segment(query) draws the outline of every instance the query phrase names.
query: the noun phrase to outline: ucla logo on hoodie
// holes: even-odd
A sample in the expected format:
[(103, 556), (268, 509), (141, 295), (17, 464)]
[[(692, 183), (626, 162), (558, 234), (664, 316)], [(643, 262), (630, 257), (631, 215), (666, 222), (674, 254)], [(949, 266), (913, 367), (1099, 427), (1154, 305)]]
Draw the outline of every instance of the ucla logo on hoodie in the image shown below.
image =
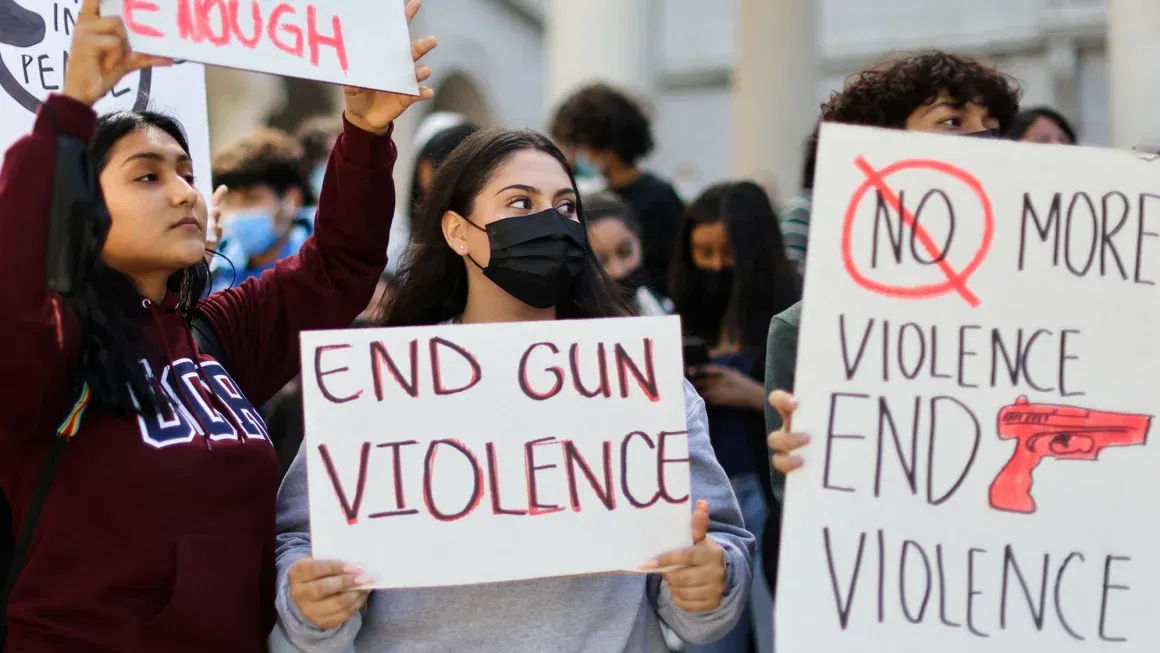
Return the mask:
[[(203, 361), (200, 374), (197, 366), (190, 358), (182, 358), (167, 365), (160, 371), (159, 382), (172, 404), (162, 408), (156, 416), (137, 416), (143, 439), (151, 446), (158, 448), (192, 442), (199, 436), (215, 441), (240, 439), (269, 441), (267, 430), (259, 412), (252, 406), (223, 367), (215, 361)], [(142, 361), (148, 375), (154, 374), (146, 362)]]

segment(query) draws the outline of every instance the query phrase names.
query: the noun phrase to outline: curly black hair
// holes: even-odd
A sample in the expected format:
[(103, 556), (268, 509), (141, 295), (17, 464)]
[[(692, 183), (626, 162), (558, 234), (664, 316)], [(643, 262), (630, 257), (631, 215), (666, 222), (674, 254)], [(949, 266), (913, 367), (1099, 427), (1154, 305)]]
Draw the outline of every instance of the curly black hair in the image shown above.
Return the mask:
[(623, 92), (605, 84), (594, 84), (580, 89), (565, 100), (556, 111), (550, 129), (553, 138), (560, 142), (598, 149), (612, 150), (627, 164), (633, 165), (653, 151), (654, 142), (651, 130), (650, 120), (642, 106)]
[[(916, 109), (935, 100), (944, 90), (957, 100), (975, 102), (987, 108), (991, 116), (998, 121), (1000, 134), (1009, 129), (1019, 110), (1020, 87), (1014, 79), (993, 67), (971, 58), (935, 50), (927, 50), (890, 59), (848, 78), (843, 89), (832, 94), (828, 101), (822, 104), (820, 122), (828, 122), (896, 128), (905, 128), (907, 119)], [(807, 143), (807, 162), (815, 156), (818, 133), (817, 127)], [(808, 189), (813, 185), (813, 166), (807, 163), (807, 173), (802, 186)]]

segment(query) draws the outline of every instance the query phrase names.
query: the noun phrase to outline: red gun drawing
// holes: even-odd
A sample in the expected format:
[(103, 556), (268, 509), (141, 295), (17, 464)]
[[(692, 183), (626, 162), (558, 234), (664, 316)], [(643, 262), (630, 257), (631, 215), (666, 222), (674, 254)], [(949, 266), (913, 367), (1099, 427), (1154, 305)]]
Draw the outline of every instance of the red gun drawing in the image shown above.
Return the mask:
[(1001, 408), (998, 414), (998, 434), (1001, 439), (1017, 439), (1014, 454), (990, 485), (990, 504), (994, 509), (1030, 514), (1037, 509), (1031, 494), (1032, 472), (1043, 458), (1052, 457), (1067, 460), (1096, 460), (1103, 449), (1112, 446), (1143, 445), (1146, 440), (1152, 416), (1092, 410), (1075, 406), (1029, 403), (1026, 396), (1020, 396), (1014, 404)]

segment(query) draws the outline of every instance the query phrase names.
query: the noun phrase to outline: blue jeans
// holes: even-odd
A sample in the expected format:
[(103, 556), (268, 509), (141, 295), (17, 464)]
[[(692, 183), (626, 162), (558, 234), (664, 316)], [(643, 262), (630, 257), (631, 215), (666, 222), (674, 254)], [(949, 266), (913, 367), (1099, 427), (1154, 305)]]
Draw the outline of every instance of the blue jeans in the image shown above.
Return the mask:
[(684, 650), (690, 653), (748, 653), (751, 638), (756, 641), (758, 653), (773, 653), (773, 611), (771, 594), (764, 577), (764, 572), (761, 560), (761, 538), (766, 518), (765, 499), (759, 477), (755, 474), (746, 474), (732, 477), (731, 482), (742, 512), (745, 528), (757, 538), (757, 548), (754, 556), (753, 577), (747, 611), (733, 628), (720, 640), (708, 644), (687, 645)]

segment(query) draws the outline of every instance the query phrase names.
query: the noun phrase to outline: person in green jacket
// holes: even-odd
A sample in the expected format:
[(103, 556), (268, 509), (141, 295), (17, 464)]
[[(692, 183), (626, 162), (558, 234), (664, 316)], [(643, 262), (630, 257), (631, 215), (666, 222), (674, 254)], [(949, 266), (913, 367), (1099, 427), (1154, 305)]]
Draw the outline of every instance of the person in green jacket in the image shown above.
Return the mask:
[[(970, 58), (938, 51), (928, 51), (915, 55), (889, 60), (852, 76), (841, 91), (835, 92), (822, 108), (820, 121), (864, 125), (952, 135), (997, 136), (1007, 131), (1018, 112), (1020, 91), (1014, 80), (992, 67)], [(801, 459), (791, 452), (808, 443), (809, 435), (792, 432), (791, 416), (796, 406), (793, 390), (801, 306), (800, 301), (772, 318), (767, 339), (765, 385), (769, 400), (765, 417), (772, 457), (774, 494), (779, 505), (772, 506), (762, 538), (763, 565), (771, 588), (776, 587), (777, 554), (780, 531), (780, 509), (784, 494), (784, 474), (801, 467)], [(816, 128), (807, 144), (807, 162), (815, 159), (819, 132)], [(805, 259), (806, 239), (804, 234), (797, 240), (801, 258)], [(813, 189), (813, 171), (808, 169), (803, 185)]]

